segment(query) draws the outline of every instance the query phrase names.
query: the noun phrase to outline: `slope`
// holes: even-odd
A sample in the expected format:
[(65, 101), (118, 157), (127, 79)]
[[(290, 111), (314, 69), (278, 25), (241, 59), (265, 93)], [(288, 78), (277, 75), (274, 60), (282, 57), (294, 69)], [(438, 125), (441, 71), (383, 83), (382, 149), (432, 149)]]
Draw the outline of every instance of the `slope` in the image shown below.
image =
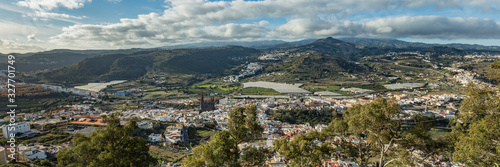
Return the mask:
[(120, 80), (132, 80), (143, 76), (152, 70), (156, 74), (202, 74), (214, 76), (220, 76), (229, 72), (235, 67), (240, 65), (246, 61), (257, 58), (259, 51), (255, 49), (232, 46), (227, 47), (200, 49), (183, 49), (155, 51), (146, 51), (118, 54), (113, 54), (98, 56), (86, 59), (78, 63), (58, 68), (45, 73), (41, 73), (38, 77), (42, 82), (51, 83), (67, 83), (72, 84), (101, 81)]
[(294, 80), (299, 80), (310, 81), (318, 79), (335, 79), (340, 77), (339, 73), (362, 73), (368, 71), (368, 67), (356, 64), (345, 59), (337, 56), (314, 54), (309, 54), (298, 57), (293, 57), (283, 61), (270, 66), (265, 69), (264, 73), (281, 73), (286, 74), (280, 79), (287, 82)]
[(324, 39), (320, 39), (310, 44), (309, 44), (292, 49), (289, 51), (296, 52), (313, 52), (317, 54), (327, 54), (329, 55), (341, 57), (350, 60), (355, 60), (360, 58), (363, 56), (362, 52), (363, 52), (361, 47), (354, 45), (356, 44), (349, 43), (329, 37)]

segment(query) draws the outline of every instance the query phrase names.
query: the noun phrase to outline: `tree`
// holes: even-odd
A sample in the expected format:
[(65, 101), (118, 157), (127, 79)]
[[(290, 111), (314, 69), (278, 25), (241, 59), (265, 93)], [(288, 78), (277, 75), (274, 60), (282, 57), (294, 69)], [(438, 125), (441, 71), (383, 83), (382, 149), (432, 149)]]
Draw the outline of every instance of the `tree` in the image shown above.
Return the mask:
[(313, 131), (306, 134), (299, 134), (294, 137), (292, 141), (288, 136), (287, 138), (278, 140), (273, 143), (275, 150), (286, 158), (290, 160), (290, 166), (315, 166), (321, 164), (321, 160), (325, 159), (331, 156), (334, 150), (330, 143), (325, 143), (325, 138), (316, 131)]
[(266, 159), (271, 157), (270, 151), (268, 149), (261, 147), (257, 148), (253, 147), (247, 147), (242, 150), (242, 155), (241, 159), (243, 160), (244, 164), (252, 166), (263, 166), (266, 160)]
[(412, 147), (422, 149), (433, 144), (426, 143), (423, 141), (431, 141), (428, 132), (430, 128), (429, 120), (423, 121), (421, 117), (415, 118), (416, 124), (409, 130), (403, 130), (402, 126), (404, 122), (399, 118), (400, 112), (400, 106), (393, 100), (387, 100), (382, 98), (378, 98), (370, 103), (362, 105), (356, 105), (346, 110), (343, 114), (341, 119), (334, 119), (325, 131), (326, 136), (335, 139), (334, 146), (343, 154), (333, 154), (340, 158), (345, 158), (340, 156), (355, 157), (361, 166), (366, 166), (370, 158), (377, 157), (379, 165), (383, 167), (397, 161), (400, 164), (409, 163), (406, 155), (404, 154), (405, 148)]
[[(496, 166), (500, 165), (500, 146), (499, 142), (500, 138), (500, 98), (499, 89), (472, 84), (468, 84), (466, 91), (467, 98), (462, 101), (458, 116), (453, 122), (452, 132), (448, 136), (454, 144), (454, 150), (453, 157), (455, 161), (462, 162), (472, 166)], [(494, 80), (498, 83), (500, 80), (500, 60), (491, 64), (488, 71), (489, 78)]]
[(58, 166), (117, 166), (115, 167), (124, 166), (147, 166), (155, 164), (156, 160), (149, 154), (149, 149), (145, 139), (137, 136), (133, 136), (132, 133), (136, 127), (136, 121), (129, 121), (129, 125), (122, 127), (119, 123), (119, 119), (114, 116), (107, 118), (107, 127), (103, 129), (98, 129), (89, 136), (85, 136), (77, 133), (72, 140), (74, 147), (69, 148), (64, 150), (57, 155), (58, 162)]
[(261, 137), (264, 128), (258, 124), (256, 109), (257, 106), (251, 105), (244, 107), (239, 107), (234, 109), (229, 113), (228, 130), (220, 131), (214, 134), (210, 139), (209, 143), (200, 145), (194, 148), (193, 149), (193, 156), (186, 157), (183, 161), (183, 166), (207, 166), (211, 167), (220, 166), (240, 166), (239, 162), (241, 152), (238, 147), (240, 143)]
[[(395, 119), (399, 112), (399, 105), (392, 100), (389, 101), (382, 98), (376, 98), (373, 102), (363, 105), (357, 105), (350, 108), (343, 115), (344, 119), (347, 123), (347, 130), (356, 137), (359, 142), (359, 145), (365, 145), (367, 149), (372, 149), (379, 152), (379, 163), (381, 166), (385, 166), (386, 153), (394, 146), (394, 141), (401, 137), (401, 123)], [(366, 164), (368, 159), (361, 156), (363, 147), (358, 147), (360, 159), (360, 164)], [(362, 143), (363, 137), (366, 137), (366, 143)]]
[(500, 146), (499, 142), (500, 138), (500, 97), (498, 89), (494, 88), (482, 87), (475, 85), (469, 85), (467, 89), (467, 98), (461, 102), (460, 112), (453, 128), (452, 134), (450, 134), (455, 140), (455, 151), (453, 155), (454, 160), (468, 164), (472, 166), (478, 165), (481, 166), (492, 166), (500, 164)]
[(500, 135), (500, 118), (498, 114), (494, 116), (489, 116), (477, 122), (471, 124), (467, 132), (463, 134), (460, 140), (456, 144), (454, 156), (455, 160), (466, 163), (472, 166), (496, 166), (500, 165), (500, 147), (499, 143)]

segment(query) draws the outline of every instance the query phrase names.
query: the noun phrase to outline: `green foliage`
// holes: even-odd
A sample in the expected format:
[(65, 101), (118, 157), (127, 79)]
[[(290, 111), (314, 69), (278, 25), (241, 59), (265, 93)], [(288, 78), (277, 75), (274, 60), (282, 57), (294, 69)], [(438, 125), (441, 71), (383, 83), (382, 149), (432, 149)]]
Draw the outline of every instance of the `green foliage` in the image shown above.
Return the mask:
[[(30, 96), (28, 97), (17, 94), (20, 98), (16, 98), (16, 103), (18, 106), (15, 111), (20, 111), (28, 113), (37, 112), (41, 111), (42, 110), (48, 110), (54, 108), (58, 106), (62, 106), (70, 104), (72, 102), (67, 98), (69, 94), (59, 93), (51, 93), (51, 94), (40, 96)], [(0, 101), (0, 110), (5, 111), (9, 110), (6, 106), (11, 103), (3, 99), (3, 101)], [(6, 116), (6, 112), (2, 112), (1, 114), (0, 112), (0, 118), (2, 118)]]
[(498, 94), (498, 90), (490, 88), (480, 88), (470, 84), (467, 90), (467, 97), (461, 104), (460, 112), (453, 128), (452, 134), (450, 134), (450, 138), (455, 140), (455, 150), (453, 157), (456, 161), (463, 162), (472, 166), (492, 166), (500, 164), (500, 145), (498, 140), (500, 139), (500, 95)]
[(244, 60), (248, 60), (250, 58), (256, 58), (257, 54), (259, 51), (255, 49), (241, 47), (235, 46), (229, 46), (227, 47), (212, 48), (202, 49), (182, 49), (178, 50), (168, 51), (167, 50), (168, 54), (175, 55), (173, 58), (161, 62), (157, 64), (158, 67), (168, 71), (177, 73), (200, 74), (214, 74), (218, 75), (225, 74), (231, 69), (237, 66), (242, 64)]
[(269, 114), (273, 119), (278, 120), (283, 122), (287, 122), (291, 124), (303, 124), (308, 123), (312, 125), (313, 126), (317, 124), (327, 124), (331, 122), (333, 117), (332, 112), (334, 112), (330, 110), (324, 111), (311, 110), (305, 109), (293, 109), (291, 110), (274, 110), (269, 112)]
[(39, 143), (43, 145), (50, 144), (56, 145), (64, 143), (72, 140), (72, 136), (68, 133), (61, 130), (63, 129), (52, 129), (50, 133), (40, 136), (35, 137), (27, 140), (20, 140), (20, 142), (25, 144), (34, 143)]
[(189, 127), (188, 129), (188, 133), (189, 139), (194, 139), (191, 143), (195, 146), (201, 144), (202, 140), (205, 140), (211, 136), (213, 136), (216, 132), (215, 130), (211, 130), (206, 128), (199, 128)]
[(46, 73), (41, 74), (41, 79), (53, 82), (59, 82), (70, 81), (76, 83), (94, 82), (101, 80), (134, 79), (146, 73), (148, 67), (151, 68), (153, 64), (153, 60), (152, 57), (143, 52), (136, 52), (138, 53), (126, 54), (118, 54), (104, 55), (85, 59), (77, 64), (74, 64), (56, 69)]
[[(242, 64), (246, 61), (256, 58), (260, 51), (255, 49), (239, 47), (227, 47), (200, 49), (182, 49), (162, 51), (146, 51), (127, 53), (102, 55), (86, 59), (78, 63), (58, 68), (45, 73), (41, 74), (42, 81), (62, 83), (66, 81), (70, 81), (74, 84), (79, 83), (95, 82), (101, 80), (132, 80), (148, 74), (154, 74), (158, 73), (165, 74), (206, 74), (218, 76), (225, 74), (232, 73), (231, 69)], [(189, 79), (193, 79), (191, 76)]]
[(20, 72), (34, 71), (39, 70), (56, 68), (80, 62), (86, 58), (95, 57), (98, 54), (86, 53), (85, 54), (66, 52), (60, 52), (58, 53), (37, 53), (31, 56), (19, 58), (16, 62), (16, 70)]
[(239, 83), (232, 83), (228, 84), (226, 83), (210, 83), (210, 82), (207, 84), (197, 85), (191, 86), (188, 90), (193, 93), (212, 93), (225, 94), (229, 94), (235, 92), (239, 87)]
[(424, 55), (426, 51), (427, 52), (431, 54), (431, 56), (435, 56), (435, 57), (443, 55), (465, 55), (466, 53), (465, 51), (451, 47), (443, 46), (432, 46), (434, 47), (430, 47), (420, 50)]
[(29, 167), (30, 165), (24, 162), (14, 162), (12, 163), (11, 163), (0, 165), (0, 167)]
[(187, 156), (187, 151), (182, 149), (165, 147), (156, 145), (150, 145), (149, 148), (149, 152), (151, 156), (152, 156), (159, 161), (172, 162), (176, 163), (177, 162), (178, 162), (183, 158)]
[(183, 161), (183, 166), (206, 166), (210, 167), (221, 166), (240, 166), (238, 160), (240, 160), (240, 151), (237, 145), (244, 141), (254, 139), (262, 135), (263, 129), (258, 123), (256, 117), (256, 106), (246, 106), (233, 109), (229, 114), (229, 118), (228, 125), (229, 129), (225, 131), (220, 131), (213, 135), (210, 140), (209, 143), (200, 145), (193, 148), (193, 156), (186, 157)]
[(487, 68), (485, 69), (486, 73), (486, 78), (499, 82), (500, 80), (500, 61), (495, 62), (490, 64), (490, 68)]
[[(406, 148), (412, 148), (425, 150), (430, 149), (435, 146), (432, 141), (428, 132), (433, 125), (426, 118), (418, 117), (415, 120), (415, 125), (409, 130), (403, 131), (402, 126), (402, 122), (398, 118), (400, 106), (393, 100), (388, 100), (381, 98), (377, 98), (373, 102), (363, 105), (355, 105), (344, 112), (341, 119), (334, 119), (324, 133), (328, 136), (342, 136), (342, 142), (338, 142), (334, 145), (342, 150), (342, 154), (337, 156), (355, 157), (360, 165), (367, 165), (370, 158), (378, 158), (380, 166), (385, 166), (391, 163), (404, 164), (409, 164), (407, 156), (404, 152)], [(352, 140), (365, 141), (358, 144), (347, 143), (344, 138), (351, 138)]]
[(264, 72), (282, 72), (287, 73), (291, 75), (290, 77), (297, 78), (301, 80), (311, 80), (329, 78), (331, 79), (339, 77), (339, 72), (358, 73), (366, 72), (368, 69), (365, 67), (346, 60), (346, 59), (337, 56), (325, 55), (314, 54), (310, 54), (302, 56), (290, 58), (282, 63), (267, 67)]
[(39, 160), (41, 159), (36, 159), (31, 163), (41, 167), (46, 167), (55, 166), (55, 163), (47, 159)]
[(457, 161), (464, 162), (472, 166), (478, 165), (481, 166), (494, 166), (500, 164), (500, 145), (498, 139), (500, 139), (500, 115), (496, 114), (498, 115), (492, 116), (488, 116), (481, 120), (474, 123), (469, 126), (468, 132), (462, 135), (456, 144), (454, 157)]
[(137, 166), (148, 166), (156, 163), (155, 159), (151, 157), (148, 151), (149, 149), (146, 140), (137, 136), (132, 136), (133, 132), (136, 127), (136, 121), (130, 121), (128, 126), (120, 127), (118, 118), (113, 118), (107, 118), (108, 126), (104, 129), (98, 129), (88, 137), (77, 133), (74, 137), (73, 142), (74, 147), (64, 150), (57, 155), (58, 162), (58, 166)]
[[(317, 164), (321, 164), (321, 160), (329, 158), (333, 153), (334, 149), (331, 144), (327, 143), (322, 143), (320, 142), (326, 139), (316, 131), (313, 131), (306, 134), (301, 134), (294, 136), (293, 141), (288, 138), (277, 140), (273, 143), (274, 147), (280, 155), (284, 156), (288, 159), (290, 159), (290, 166), (316, 166)], [(319, 146), (318, 143), (321, 143)]]
[(299, 52), (312, 52), (310, 51), (320, 54), (325, 54), (332, 55), (346, 59), (351, 60), (355, 60), (362, 57), (363, 54), (372, 54), (372, 51), (368, 51), (368, 53), (362, 53), (367, 51), (360, 49), (353, 44), (345, 42), (329, 37), (324, 39), (320, 39), (310, 44), (298, 47), (294, 49), (292, 49), (292, 51)]
[(248, 87), (240, 90), (238, 91), (243, 95), (280, 95), (282, 94), (273, 89), (269, 88), (252, 87)]
[(247, 147), (242, 150), (242, 154), (241, 158), (245, 165), (256, 166), (263, 166), (266, 160), (271, 157), (271, 154), (269, 150), (265, 148), (261, 147), (257, 148), (253, 147)]
[[(345, 133), (351, 134), (357, 136), (357, 140), (362, 141), (362, 136), (366, 136), (367, 142), (366, 144), (360, 144), (360, 150), (367, 149), (371, 149), (380, 153), (379, 161), (382, 166), (384, 165), (385, 157), (389, 150), (389, 149), (393, 148), (394, 140), (400, 137), (401, 134), (400, 123), (392, 118), (396, 118), (395, 115), (399, 114), (399, 105), (393, 101), (388, 101), (382, 98), (376, 98), (373, 102), (363, 105), (356, 105), (348, 109), (343, 115), (344, 121), (346, 121), (347, 128)], [(368, 159), (373, 155), (367, 155), (366, 152), (359, 151), (357, 159), (360, 165), (367, 164)], [(388, 147), (384, 146), (388, 143)]]

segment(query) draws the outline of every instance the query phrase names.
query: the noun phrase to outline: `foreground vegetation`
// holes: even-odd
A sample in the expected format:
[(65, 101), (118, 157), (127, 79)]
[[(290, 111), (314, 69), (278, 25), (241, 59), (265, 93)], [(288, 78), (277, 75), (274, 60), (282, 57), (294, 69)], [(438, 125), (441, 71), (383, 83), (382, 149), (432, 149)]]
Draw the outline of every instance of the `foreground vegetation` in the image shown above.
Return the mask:
[(106, 119), (108, 126), (104, 129), (98, 129), (89, 136), (85, 136), (77, 133), (72, 140), (74, 146), (64, 150), (57, 154), (58, 166), (146, 166), (153, 165), (157, 162), (149, 153), (149, 149), (147, 145), (146, 139), (136, 136), (135, 135), (134, 131), (137, 125), (134, 120), (129, 121), (128, 125), (120, 128), (119, 119), (114, 116)]
[(291, 110), (277, 110), (271, 111), (267, 114), (275, 120), (278, 120), (282, 122), (286, 122), (292, 124), (303, 124), (308, 123), (312, 126), (316, 125), (317, 124), (329, 124), (336, 115), (337, 117), (337, 113), (333, 111), (329, 110), (321, 111), (314, 110), (300, 109), (295, 109)]

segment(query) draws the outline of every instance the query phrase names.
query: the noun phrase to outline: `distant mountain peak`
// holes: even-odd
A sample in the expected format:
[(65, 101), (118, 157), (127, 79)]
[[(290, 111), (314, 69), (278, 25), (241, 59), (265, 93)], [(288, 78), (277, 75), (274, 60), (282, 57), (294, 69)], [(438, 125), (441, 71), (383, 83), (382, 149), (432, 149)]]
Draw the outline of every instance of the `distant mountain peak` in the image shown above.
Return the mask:
[(328, 38), (320, 39), (318, 40), (313, 43), (313, 44), (316, 43), (344, 43), (346, 42), (330, 37), (326, 37)]
[(310, 44), (294, 48), (293, 50), (297, 52), (307, 52), (311, 51), (315, 52), (319, 54), (326, 54), (328, 55), (341, 57), (350, 60), (354, 60), (360, 57), (361, 55), (361, 50), (357, 48), (355, 44), (350, 43), (335, 39), (331, 37), (327, 37), (327, 38), (317, 40), (314, 42)]

